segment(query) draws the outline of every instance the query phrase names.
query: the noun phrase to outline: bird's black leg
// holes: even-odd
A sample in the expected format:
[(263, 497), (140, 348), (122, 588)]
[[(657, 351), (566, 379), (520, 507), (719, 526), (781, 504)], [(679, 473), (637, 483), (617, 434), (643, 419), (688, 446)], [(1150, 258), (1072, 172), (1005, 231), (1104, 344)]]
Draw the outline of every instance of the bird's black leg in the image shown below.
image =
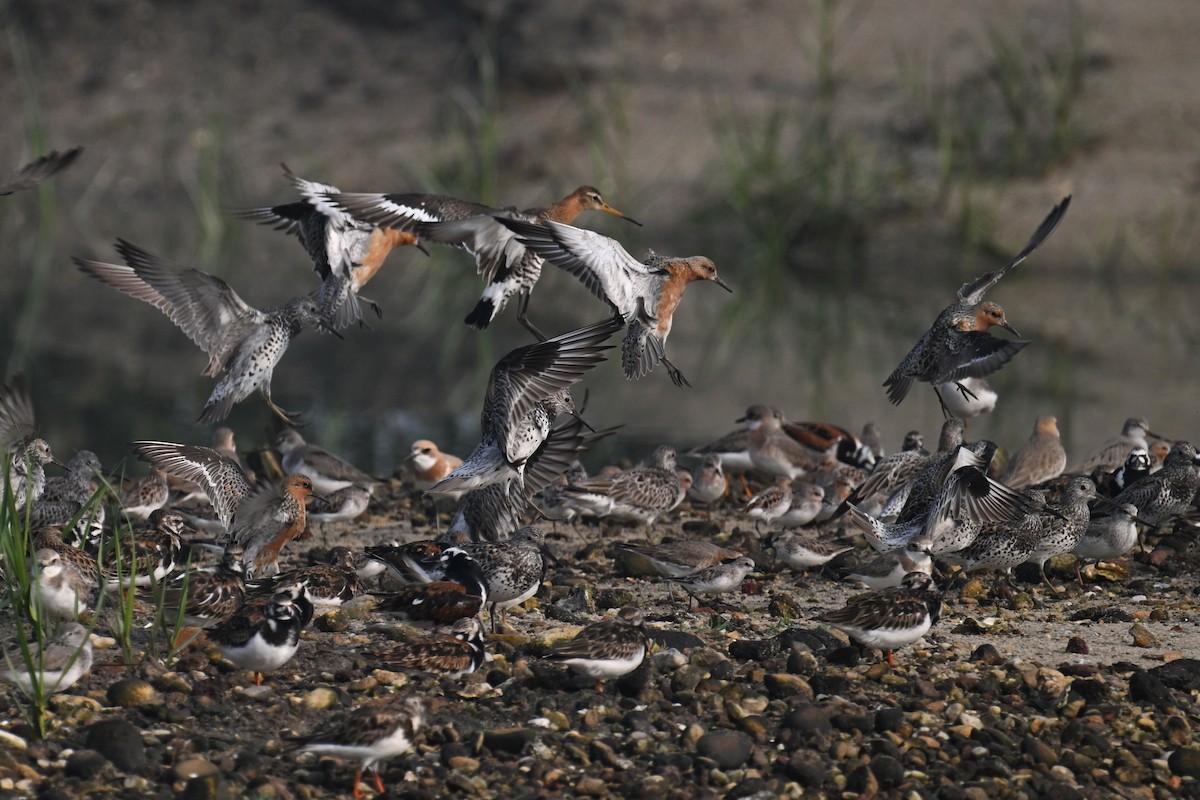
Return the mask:
[(662, 361), (671, 379), (676, 386), (691, 388), (691, 385), (678, 368), (667, 358), (663, 356)]
[(517, 302), (517, 320), (540, 342), (547, 341), (548, 337), (539, 330), (527, 317), (527, 311), (530, 297), (530, 293), (523, 292), (518, 295)]
[(956, 381), (955, 384), (957, 389), (962, 395), (965, 400), (974, 400), (978, 399), (976, 394), (970, 391), (963, 383)]

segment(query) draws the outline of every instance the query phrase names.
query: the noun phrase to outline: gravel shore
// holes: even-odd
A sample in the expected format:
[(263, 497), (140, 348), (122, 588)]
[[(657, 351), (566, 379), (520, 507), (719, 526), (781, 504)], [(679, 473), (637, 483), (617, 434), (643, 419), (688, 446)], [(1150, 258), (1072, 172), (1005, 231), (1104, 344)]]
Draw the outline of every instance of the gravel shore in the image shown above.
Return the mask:
[[(349, 794), (355, 764), (298, 754), (287, 741), (372, 698), (397, 691), (428, 698), (429, 717), (416, 749), (387, 763), (382, 774), (391, 797), (936, 797), (945, 798), (1200, 797), (1200, 632), (1200, 583), (1181, 541), (1169, 538), (1154, 551), (1093, 572), (1080, 590), (1070, 563), (1052, 565), (1058, 595), (1020, 573), (1013, 592), (995, 592), (992, 576), (940, 578), (946, 604), (942, 619), (924, 639), (897, 652), (895, 668), (812, 619), (858, 592), (828, 569), (804, 575), (776, 567), (769, 548), (737, 511), (718, 511), (710, 518), (685, 506), (650, 529), (545, 527), (553, 562), (538, 596), (509, 614), (510, 630), (488, 638), (493, 659), (475, 674), (452, 680), (378, 671), (363, 652), (369, 644), (410, 634), (372, 609), (372, 597), (361, 597), (306, 628), (297, 657), (258, 687), (201, 641), (168, 668), (149, 658), (127, 668), (113, 643), (100, 642), (91, 674), (52, 701), (50, 732), (44, 741), (34, 739), (13, 689), (0, 690), (5, 732), (0, 738), (0, 794), (34, 797), (324, 798)], [(660, 581), (617, 574), (615, 542), (701, 537), (753, 556), (759, 567), (738, 592), (689, 611), (686, 595)], [(538, 657), (552, 641), (631, 602), (643, 608), (657, 648), (638, 670), (596, 691), (594, 683)], [(296, 548), (293, 560), (317, 555), (333, 544), (361, 545), (428, 537), (434, 531), (411, 494), (397, 484), (359, 521), (330, 526)]]

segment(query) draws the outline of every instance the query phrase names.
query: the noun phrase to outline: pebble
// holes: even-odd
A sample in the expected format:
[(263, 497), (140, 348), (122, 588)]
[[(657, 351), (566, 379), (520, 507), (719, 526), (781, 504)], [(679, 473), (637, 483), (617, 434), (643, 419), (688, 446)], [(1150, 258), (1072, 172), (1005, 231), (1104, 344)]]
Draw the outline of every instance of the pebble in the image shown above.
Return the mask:
[(1129, 698), (1136, 703), (1149, 704), (1161, 707), (1171, 706), (1176, 704), (1170, 691), (1161, 680), (1147, 672), (1140, 671), (1134, 673), (1129, 680)]
[(129, 708), (156, 704), (161, 702), (161, 698), (158, 692), (148, 681), (137, 678), (128, 678), (117, 681), (108, 687), (106, 694), (109, 704), (113, 706)]
[(1175, 750), (1168, 758), (1168, 765), (1172, 773), (1179, 776), (1200, 779), (1200, 747), (1185, 747)]
[(1143, 648), (1151, 648), (1159, 645), (1159, 641), (1150, 630), (1140, 623), (1135, 623), (1129, 630), (1135, 646)]
[(764, 686), (771, 698), (799, 697), (810, 702), (814, 696), (812, 688), (804, 678), (793, 674), (781, 673), (775, 673), (764, 676)]
[(1088, 645), (1085, 639), (1079, 636), (1074, 636), (1069, 638), (1066, 647), (1067, 653), (1087, 655), (1090, 651)]
[(715, 762), (719, 768), (727, 770), (741, 767), (749, 758), (753, 748), (753, 740), (745, 732), (729, 730), (716, 730), (703, 735), (696, 743), (697, 754)]
[(109, 762), (101, 753), (90, 749), (81, 749), (73, 752), (67, 759), (65, 765), (65, 773), (69, 776), (85, 780), (91, 780), (101, 773)]
[(219, 768), (206, 760), (198, 758), (191, 758), (176, 763), (172, 769), (172, 773), (175, 779), (186, 781), (195, 778), (220, 774)]
[(318, 710), (327, 709), (336, 704), (338, 699), (336, 691), (325, 687), (317, 687), (304, 695), (303, 701), (305, 706), (311, 709)]
[(101, 754), (123, 772), (139, 772), (147, 768), (147, 758), (143, 741), (139, 730), (125, 719), (115, 718), (96, 722), (87, 729), (86, 740), (87, 746)]

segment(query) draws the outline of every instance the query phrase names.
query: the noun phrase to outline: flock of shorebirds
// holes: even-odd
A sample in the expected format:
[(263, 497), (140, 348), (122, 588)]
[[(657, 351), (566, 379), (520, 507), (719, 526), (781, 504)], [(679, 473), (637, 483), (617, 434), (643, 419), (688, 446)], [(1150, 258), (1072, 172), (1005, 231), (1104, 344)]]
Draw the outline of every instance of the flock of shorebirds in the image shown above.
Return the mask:
[[(1200, 462), (1190, 444), (1160, 440), (1142, 418), (1129, 419), (1121, 434), (1069, 469), (1054, 417), (1038, 418), (1031, 437), (1001, 468), (995, 443), (964, 441), (964, 420), (992, 410), (996, 397), (984, 380), (1029, 342), (992, 336), (991, 327), (1014, 328), (986, 292), (1049, 237), (1066, 214), (1070, 197), (1056, 206), (1012, 262), (963, 286), (884, 384), (890, 401), (901, 403), (915, 381), (931, 384), (947, 418), (935, 453), (912, 431), (900, 452), (885, 454), (874, 424), (856, 435), (838, 425), (789, 421), (773, 406), (752, 405), (729, 436), (683, 454), (698, 460), (694, 470), (678, 469), (676, 449), (663, 445), (642, 465), (587, 475), (579, 454), (616, 428), (595, 430), (580, 417), (570, 390), (606, 358), (620, 330), (624, 376), (643, 379), (661, 363), (676, 386), (690, 385), (664, 349), (686, 285), (701, 279), (728, 289), (707, 257), (632, 257), (616, 240), (570, 225), (585, 210), (600, 210), (631, 221), (587, 185), (548, 206), (518, 212), (437, 195), (346, 193), (284, 171), (300, 197), (296, 202), (236, 212), (240, 217), (274, 226), (300, 238), (321, 281), (310, 293), (268, 310), (250, 308), (223, 280), (118, 240), (121, 264), (76, 258), (78, 268), (114, 289), (157, 307), (210, 356), (206, 372), (218, 380), (198, 420), (215, 424), (257, 389), (284, 426), (273, 443), (280, 474), (273, 482), (242, 467), (229, 429), (218, 429), (212, 447), (157, 441), (133, 442), (133, 452), (152, 469), (130, 485), (108, 484), (97, 456), (82, 450), (66, 465), (66, 476), (46, 478), (44, 465), (58, 463), (36, 431), (30, 389), (19, 375), (0, 391), (0, 438), (9, 455), (2, 502), (29, 521), (34, 603), (44, 618), (64, 622), (40, 647), (41, 679), (48, 691), (65, 691), (91, 666), (91, 643), (78, 615), (96, 607), (104, 590), (137, 584), (165, 616), (202, 629), (230, 662), (260, 678), (289, 662), (310, 619), (363, 593), (365, 581), (387, 574), (401, 587), (374, 595), (375, 609), (419, 625), (450, 625), (448, 632), (371, 648), (369, 655), (379, 667), (457, 675), (473, 671), (487, 659), (481, 612), (489, 609), (494, 632), (508, 610), (538, 593), (546, 572), (543, 531), (527, 522), (596, 519), (614, 527), (650, 526), (685, 500), (712, 508), (741, 493), (745, 521), (772, 530), (775, 560), (795, 570), (810, 570), (856, 548), (816, 532), (830, 520), (847, 520), (875, 553), (844, 572), (871, 592), (817, 618), (886, 655), (922, 637), (939, 618), (943, 599), (932, 578), (936, 564), (1005, 573), (1027, 561), (1043, 567), (1052, 556), (1074, 552), (1083, 561), (1116, 558), (1138, 545), (1139, 527), (1158, 527), (1191, 510), (1200, 483)], [(452, 521), (437, 539), (330, 550), (329, 564), (287, 566), (284, 550), (312, 524), (352, 520), (364, 512), (382, 482), (302, 437), (291, 414), (271, 401), (271, 375), (291, 341), (305, 326), (334, 334), (363, 320), (361, 291), (393, 248), (426, 242), (455, 246), (472, 254), (487, 286), (465, 322), (484, 329), (515, 296), (518, 319), (536, 339), (499, 359), (483, 394), (480, 444), (463, 460), (422, 439), (412, 444), (411, 473), (425, 503), (455, 503)], [(697, 597), (734, 593), (757, 567), (752, 557), (705, 539), (618, 544), (617, 563), (632, 574), (657, 575)], [(360, 796), (362, 771), (411, 747), (428, 710), (420, 697), (387, 696), (300, 741), (310, 751), (359, 760), (353, 793)], [(598, 681), (624, 675), (641, 665), (649, 644), (642, 610), (629, 606), (552, 647), (549, 656)], [(527, 317), (530, 295), (546, 261), (575, 275), (612, 312), (599, 322), (546, 337)], [(30, 188), (74, 160), (78, 150), (42, 158), (0, 189), (0, 193)], [(6, 679), (31, 692), (32, 671), (10, 655)], [(215, 564), (193, 565), (200, 539), (221, 555)]]

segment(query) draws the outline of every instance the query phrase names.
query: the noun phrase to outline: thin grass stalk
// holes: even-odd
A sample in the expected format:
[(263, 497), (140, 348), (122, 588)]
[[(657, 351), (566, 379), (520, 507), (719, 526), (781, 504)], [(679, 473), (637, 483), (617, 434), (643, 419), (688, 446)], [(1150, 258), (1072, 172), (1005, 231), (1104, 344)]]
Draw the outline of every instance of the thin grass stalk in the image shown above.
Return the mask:
[[(54, 240), (54, 225), (57, 218), (55, 196), (52, 181), (38, 187), (38, 220), (33, 255), (28, 266), (29, 278), (15, 328), (13, 350), (9, 357), (7, 370), (9, 374), (22, 370), (29, 360), (36, 342), (41, 312), (49, 282)], [(24, 98), (23, 110), (26, 123), (26, 138), (31, 153), (41, 153), (48, 149), (35, 69), (25, 37), (15, 26), (9, 33), (10, 51)]]

